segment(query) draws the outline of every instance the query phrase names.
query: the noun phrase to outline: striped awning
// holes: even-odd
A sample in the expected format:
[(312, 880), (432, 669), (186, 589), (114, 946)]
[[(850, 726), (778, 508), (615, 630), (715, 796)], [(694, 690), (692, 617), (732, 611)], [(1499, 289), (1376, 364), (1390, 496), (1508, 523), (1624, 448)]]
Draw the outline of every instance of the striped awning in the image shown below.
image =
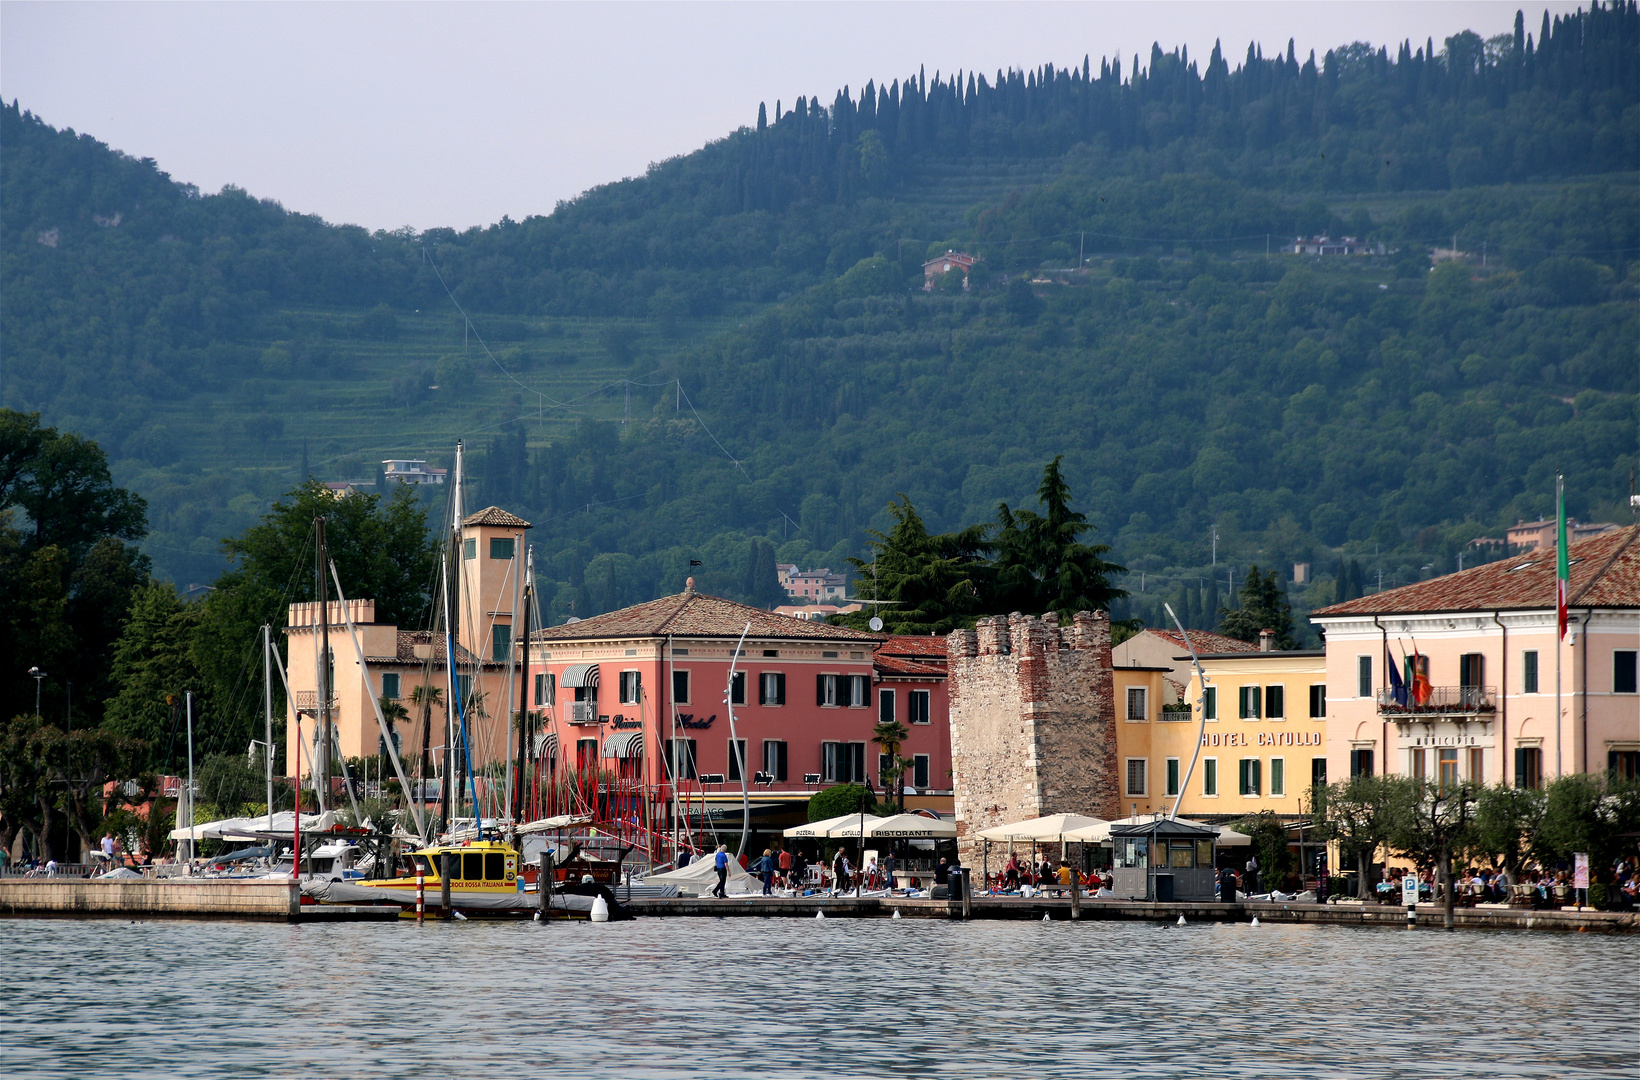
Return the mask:
[(565, 669), (559, 683), (561, 687), (573, 689), (595, 687), (599, 686), (599, 664), (574, 664)]
[(642, 757), (644, 747), (644, 738), (642, 730), (625, 732), (617, 732), (605, 738), (602, 748), (602, 756), (606, 758), (621, 758), (625, 759)]
[(545, 757), (549, 760), (556, 759), (558, 754), (559, 740), (556, 732), (546, 732), (537, 736), (536, 741), (535, 754), (537, 758)]

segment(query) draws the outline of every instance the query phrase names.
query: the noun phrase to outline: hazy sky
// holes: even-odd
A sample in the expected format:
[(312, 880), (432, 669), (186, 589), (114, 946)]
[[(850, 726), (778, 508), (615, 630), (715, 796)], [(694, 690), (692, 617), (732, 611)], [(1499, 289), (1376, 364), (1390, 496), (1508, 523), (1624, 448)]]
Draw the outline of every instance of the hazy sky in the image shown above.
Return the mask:
[[(758, 105), (816, 94), (828, 105), (838, 88), (926, 72), (1079, 64), (1084, 57), (1148, 55), (1151, 43), (1183, 45), (1204, 61), (1218, 37), (1234, 65), (1254, 39), (1270, 54), (1295, 37), (1300, 56), (1354, 40), (1418, 43), (1470, 28), (1486, 37), (1509, 30), (1518, 4), (1489, 0), (1400, 2), (988, 3), (469, 3), (185, 3), (52, 3), (0, 2), (0, 93), (54, 125), (86, 132), (211, 193), (231, 182), (293, 209), (374, 228), (466, 226), (546, 212), (592, 185), (641, 173), (649, 163), (690, 151), (755, 119)], [(1528, 29), (1536, 33), (1544, 7), (1525, 8)], [(1580, 6), (1555, 2), (1557, 14)]]

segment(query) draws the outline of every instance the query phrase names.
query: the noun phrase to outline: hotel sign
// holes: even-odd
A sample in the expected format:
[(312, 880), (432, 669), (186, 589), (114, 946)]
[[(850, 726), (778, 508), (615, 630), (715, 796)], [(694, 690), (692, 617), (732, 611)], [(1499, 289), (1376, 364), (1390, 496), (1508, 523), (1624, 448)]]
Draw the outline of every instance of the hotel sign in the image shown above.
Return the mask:
[(1474, 725), (1459, 725), (1451, 723), (1438, 723), (1419, 730), (1410, 727), (1402, 729), (1397, 743), (1400, 749), (1442, 748), (1493, 747), (1495, 743), (1490, 725), (1480, 725), (1478, 731), (1473, 730)]
[(1256, 742), (1251, 740), (1246, 732), (1203, 733), (1200, 744), (1205, 747), (1294, 746), (1323, 746), (1322, 732), (1304, 731), (1259, 731), (1255, 733)]

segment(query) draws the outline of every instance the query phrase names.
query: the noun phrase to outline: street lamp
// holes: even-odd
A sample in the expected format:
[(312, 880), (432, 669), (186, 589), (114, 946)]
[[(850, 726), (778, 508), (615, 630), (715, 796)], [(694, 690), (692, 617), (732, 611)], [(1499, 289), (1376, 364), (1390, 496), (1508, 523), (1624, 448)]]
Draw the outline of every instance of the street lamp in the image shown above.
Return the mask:
[(28, 675), (36, 680), (36, 716), (41, 716), (41, 682), (48, 674), (37, 666), (33, 666), (28, 670)]

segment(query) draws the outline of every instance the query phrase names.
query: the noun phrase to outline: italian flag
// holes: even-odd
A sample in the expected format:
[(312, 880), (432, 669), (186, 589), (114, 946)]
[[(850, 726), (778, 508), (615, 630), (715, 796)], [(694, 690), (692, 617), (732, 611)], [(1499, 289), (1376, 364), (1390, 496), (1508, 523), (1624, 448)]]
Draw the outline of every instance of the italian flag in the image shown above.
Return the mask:
[(1559, 639), (1565, 641), (1568, 623), (1569, 575), (1569, 564), (1567, 538), (1567, 524), (1564, 503), (1564, 491), (1562, 478), (1557, 474), (1557, 541), (1556, 598)]

